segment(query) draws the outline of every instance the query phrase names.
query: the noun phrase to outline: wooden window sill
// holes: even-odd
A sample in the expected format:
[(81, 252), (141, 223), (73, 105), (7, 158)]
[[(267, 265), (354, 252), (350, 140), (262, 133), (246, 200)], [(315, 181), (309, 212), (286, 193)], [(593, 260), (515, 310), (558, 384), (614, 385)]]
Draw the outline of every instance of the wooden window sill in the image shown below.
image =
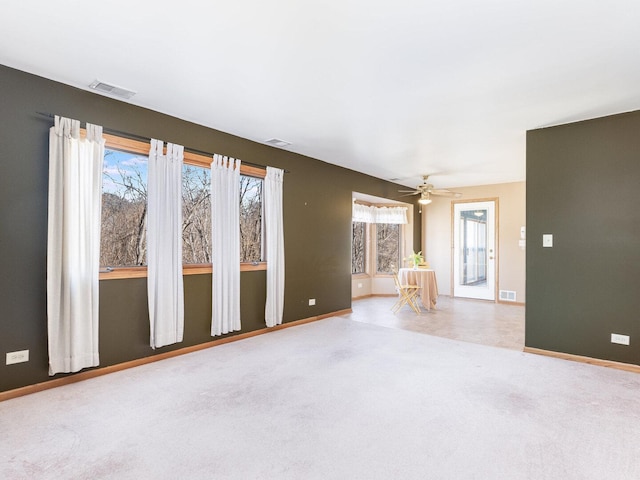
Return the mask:
[[(101, 270), (98, 280), (109, 280), (133, 278), (147, 278), (147, 267), (117, 267), (107, 271)], [(212, 273), (212, 264), (190, 264), (183, 266), (183, 276), (189, 275), (208, 274)], [(267, 266), (266, 262), (259, 262), (257, 263), (240, 263), (240, 272), (266, 270)]]

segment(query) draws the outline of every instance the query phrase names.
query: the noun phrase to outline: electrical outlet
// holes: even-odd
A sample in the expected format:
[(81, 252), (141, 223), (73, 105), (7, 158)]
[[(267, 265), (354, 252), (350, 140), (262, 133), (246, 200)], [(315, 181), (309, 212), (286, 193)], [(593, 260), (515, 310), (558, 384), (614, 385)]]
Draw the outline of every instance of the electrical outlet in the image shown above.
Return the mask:
[(315, 306), (316, 304), (316, 300), (314, 299), (309, 299), (308, 302), (309, 306)]
[(629, 345), (630, 343), (630, 338), (628, 335), (624, 335), (612, 333), (611, 336), (611, 343), (619, 344), (624, 345)]
[(29, 361), (29, 350), (18, 351), (10, 352), (6, 353), (6, 365), (21, 363)]

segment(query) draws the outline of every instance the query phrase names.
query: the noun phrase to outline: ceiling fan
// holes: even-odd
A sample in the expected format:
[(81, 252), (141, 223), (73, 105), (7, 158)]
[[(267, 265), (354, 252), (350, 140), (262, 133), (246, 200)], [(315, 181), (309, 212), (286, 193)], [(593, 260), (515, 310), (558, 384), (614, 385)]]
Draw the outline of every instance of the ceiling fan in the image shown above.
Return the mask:
[(415, 190), (397, 190), (401, 193), (405, 193), (406, 194), (401, 196), (420, 195), (419, 203), (425, 205), (431, 203), (430, 195), (437, 195), (457, 198), (461, 197), (461, 193), (443, 189), (435, 189), (433, 184), (428, 183), (429, 175), (423, 175), (423, 183), (417, 186)]

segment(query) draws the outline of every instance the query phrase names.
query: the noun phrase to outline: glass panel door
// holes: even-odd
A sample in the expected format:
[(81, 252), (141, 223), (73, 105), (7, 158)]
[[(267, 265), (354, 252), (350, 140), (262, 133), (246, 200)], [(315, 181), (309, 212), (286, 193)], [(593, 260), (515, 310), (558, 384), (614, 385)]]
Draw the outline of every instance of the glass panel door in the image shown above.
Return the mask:
[(454, 296), (495, 300), (495, 269), (496, 263), (495, 240), (495, 201), (490, 201), (459, 203), (454, 204), (454, 230), (453, 234), (454, 242), (453, 270), (454, 286)]

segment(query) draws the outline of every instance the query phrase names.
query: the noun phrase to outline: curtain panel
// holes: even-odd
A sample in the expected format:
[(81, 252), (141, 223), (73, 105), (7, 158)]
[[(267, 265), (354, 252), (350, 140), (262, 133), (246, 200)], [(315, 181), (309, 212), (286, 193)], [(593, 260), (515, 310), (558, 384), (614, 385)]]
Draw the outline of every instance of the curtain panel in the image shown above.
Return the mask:
[(241, 161), (215, 154), (211, 167), (212, 245), (212, 317), (211, 336), (217, 336), (241, 329), (240, 306), (240, 234), (239, 230), (240, 174)]
[(182, 174), (184, 146), (168, 143), (164, 155), (164, 142), (152, 138), (148, 162), (148, 179), (147, 206), (148, 210), (147, 231), (147, 254), (148, 276), (147, 283), (150, 329), (150, 345), (153, 349), (183, 341), (184, 327), (184, 297), (182, 263)]
[(99, 265), (101, 218), (102, 174), (105, 142), (102, 136), (102, 127), (90, 124), (86, 125), (87, 134), (85, 139), (80, 138), (80, 121), (55, 116), (54, 125), (50, 130), (48, 214), (47, 273), (47, 319), (49, 362), (49, 375), (76, 372), (82, 369), (99, 365), (98, 333), (99, 321)]
[(265, 321), (268, 328), (282, 323), (284, 306), (284, 285), (285, 275), (284, 248), (283, 207), (283, 184), (284, 170), (267, 166), (264, 184), (264, 218), (267, 268), (266, 275), (267, 290), (265, 310)]

